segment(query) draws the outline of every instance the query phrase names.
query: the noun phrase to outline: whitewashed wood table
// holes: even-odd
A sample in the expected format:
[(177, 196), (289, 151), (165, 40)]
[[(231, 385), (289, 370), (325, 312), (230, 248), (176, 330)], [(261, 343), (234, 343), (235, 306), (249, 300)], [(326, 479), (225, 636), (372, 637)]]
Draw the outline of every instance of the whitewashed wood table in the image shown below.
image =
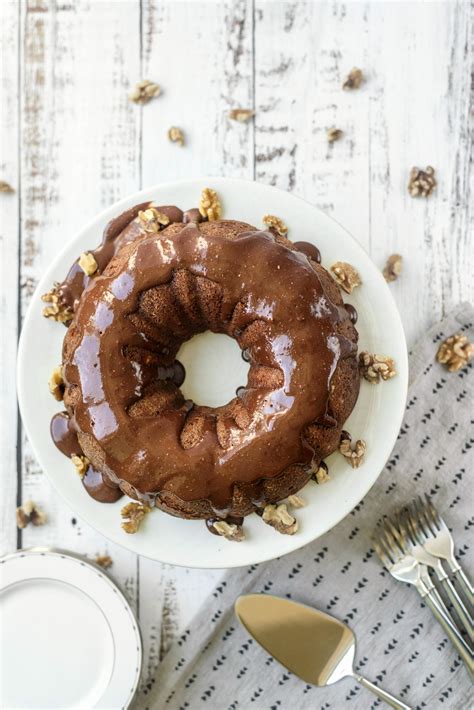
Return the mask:
[[(100, 553), (113, 557), (112, 571), (138, 612), (145, 641), (145, 683), (175, 635), (194, 613), (222, 573), (175, 568), (146, 560), (111, 544), (74, 515), (55, 494), (34, 458), (17, 416), (14, 380), (17, 335), (34, 286), (58, 249), (99, 210), (143, 186), (178, 178), (218, 175), (256, 179), (294, 192), (322, 208), (350, 230), (381, 267), (389, 253), (400, 252), (405, 260), (403, 276), (391, 286), (403, 319), (409, 344), (413, 344), (424, 329), (460, 300), (473, 299), (474, 250), (468, 240), (473, 217), (469, 207), (469, 160), (472, 156), (469, 82), (472, 17), (469, 2), (278, 2), (255, 0), (186, 2), (151, 0), (1, 0), (0, 9), (2, 52), (0, 180), (8, 181), (16, 192), (0, 195), (2, 266), (2, 332), (1, 389), (2, 409), (1, 554), (32, 545), (61, 546), (93, 557)], [(410, 167), (434, 165), (439, 187), (429, 199), (412, 199), (406, 190)], [(49, 514), (46, 526), (17, 531), (14, 508), (30, 497)], [(160, 83), (163, 95), (142, 108), (127, 101), (128, 92), (143, 77)], [(341, 91), (344, 77), (353, 66), (361, 68), (368, 79), (359, 91)], [(237, 107), (255, 109), (255, 119), (245, 125), (228, 120), (228, 110)], [(187, 136), (185, 148), (168, 142), (167, 129), (178, 124)], [(343, 139), (329, 146), (325, 132), (332, 125), (344, 130)]]

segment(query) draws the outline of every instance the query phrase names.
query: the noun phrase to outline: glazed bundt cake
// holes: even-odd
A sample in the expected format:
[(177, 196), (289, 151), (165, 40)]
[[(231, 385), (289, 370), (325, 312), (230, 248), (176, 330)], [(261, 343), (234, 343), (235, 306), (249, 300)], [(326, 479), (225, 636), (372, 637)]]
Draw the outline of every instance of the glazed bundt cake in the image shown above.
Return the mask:
[[(101, 246), (76, 262), (63, 284), (57, 284), (48, 297), (59, 318), (69, 326), (64, 339), (62, 367), (65, 411), (53, 419), (52, 435), (61, 450), (91, 464), (83, 480), (90, 492), (101, 500), (114, 500), (123, 492), (135, 500), (184, 518), (218, 519), (247, 515), (300, 490), (319, 467), (321, 461), (339, 446), (342, 427), (358, 397), (359, 379), (354, 308), (344, 306), (337, 283), (321, 265), (317, 249), (306, 243), (293, 243), (272, 228), (262, 232), (247, 223), (230, 220), (206, 221), (196, 209), (184, 213), (176, 207), (153, 207), (149, 202), (126, 212), (108, 226)], [(212, 409), (184, 398), (180, 388), (185, 375), (177, 359), (181, 344), (207, 329), (235, 338), (250, 366), (247, 383), (227, 405)]]

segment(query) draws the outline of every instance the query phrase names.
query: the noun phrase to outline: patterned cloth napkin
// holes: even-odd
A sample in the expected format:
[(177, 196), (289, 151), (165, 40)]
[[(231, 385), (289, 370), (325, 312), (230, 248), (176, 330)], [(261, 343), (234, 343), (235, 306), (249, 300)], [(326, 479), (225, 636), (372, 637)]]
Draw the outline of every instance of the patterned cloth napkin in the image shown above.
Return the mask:
[(357, 636), (356, 669), (415, 708), (473, 708), (474, 696), (467, 672), (438, 623), (413, 588), (396, 581), (383, 569), (371, 546), (370, 536), (382, 514), (388, 514), (417, 495), (427, 492), (453, 531), (459, 558), (473, 576), (470, 532), (474, 524), (471, 487), (468, 480), (473, 468), (474, 439), (472, 406), (474, 385), (473, 363), (456, 373), (450, 373), (434, 359), (440, 341), (459, 330), (474, 340), (474, 309), (465, 303), (429, 331), (410, 355), (411, 381), (404, 422), (390, 460), (369, 494), (336, 528), (303, 549), (269, 563), (229, 571), (161, 663), (155, 680), (137, 697), (136, 708), (158, 710), (266, 710), (351, 708), (358, 710), (377, 707), (383, 703), (350, 678), (321, 690), (305, 684), (273, 660), (240, 626), (233, 612), (233, 602), (241, 593), (266, 592), (294, 599), (328, 612), (348, 623)]

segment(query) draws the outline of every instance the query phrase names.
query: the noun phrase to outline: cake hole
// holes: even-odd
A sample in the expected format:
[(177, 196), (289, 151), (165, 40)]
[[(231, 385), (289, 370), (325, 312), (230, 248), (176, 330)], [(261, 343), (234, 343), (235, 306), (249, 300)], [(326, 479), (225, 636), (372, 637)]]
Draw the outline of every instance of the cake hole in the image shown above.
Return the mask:
[(241, 350), (236, 341), (224, 334), (216, 334), (208, 331), (195, 336), (182, 345), (177, 355), (177, 359), (183, 364), (186, 374), (181, 390), (186, 399), (191, 399), (197, 404), (205, 406), (216, 407), (224, 405), (235, 397), (235, 391), (246, 382), (250, 365), (241, 358)]

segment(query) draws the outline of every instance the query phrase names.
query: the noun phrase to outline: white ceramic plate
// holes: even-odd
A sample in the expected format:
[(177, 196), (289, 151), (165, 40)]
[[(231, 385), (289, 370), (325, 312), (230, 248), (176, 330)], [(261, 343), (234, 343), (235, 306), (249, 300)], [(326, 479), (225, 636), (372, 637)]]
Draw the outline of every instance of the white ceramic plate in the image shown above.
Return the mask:
[(1, 708), (50, 708), (110, 708), (115, 710), (128, 707), (136, 691), (142, 660), (142, 647), (138, 626), (128, 603), (111, 579), (96, 566), (62, 551), (35, 549), (16, 553), (0, 560), (0, 702)]
[[(135, 194), (105, 210), (69, 242), (44, 275), (32, 299), (21, 334), (18, 361), (18, 392), (22, 419), (40, 464), (55, 486), (75, 512), (110, 539), (140, 554), (164, 562), (192, 567), (221, 568), (258, 563), (295, 550), (320, 536), (336, 524), (356, 506), (376, 480), (391, 452), (399, 431), (406, 398), (408, 371), (406, 345), (401, 321), (392, 297), (382, 275), (359, 244), (339, 224), (305, 201), (272, 187), (240, 180), (221, 178), (205, 178), (155, 186)], [(120, 529), (120, 510), (123, 500), (111, 505), (99, 504), (87, 495), (69, 461), (54, 447), (49, 434), (50, 419), (61, 407), (48, 392), (47, 382), (54, 366), (60, 362), (64, 327), (42, 317), (41, 294), (49, 290), (52, 283), (63, 279), (70, 265), (80, 253), (99, 244), (104, 226), (109, 220), (135, 204), (149, 199), (161, 204), (175, 204), (185, 209), (197, 205), (201, 190), (205, 185), (215, 188), (221, 197), (224, 217), (244, 220), (259, 227), (263, 214), (276, 214), (287, 223), (292, 240), (313, 242), (321, 251), (323, 265), (328, 267), (336, 261), (347, 261), (358, 269), (364, 284), (345, 301), (353, 303), (359, 314), (360, 349), (389, 355), (396, 360), (398, 376), (377, 386), (362, 381), (359, 400), (345, 427), (356, 438), (364, 438), (368, 447), (364, 464), (354, 471), (338, 453), (327, 459), (332, 480), (321, 487), (309, 482), (303, 493), (309, 505), (298, 511), (300, 529), (294, 537), (279, 534), (253, 514), (245, 520), (246, 541), (233, 544), (208, 532), (202, 521), (186, 521), (157, 512), (149, 515), (137, 535), (128, 535)], [(230, 347), (221, 364), (222, 371), (229, 374), (215, 383), (215, 364), (207, 362), (208, 379), (201, 370), (199, 378), (193, 377), (193, 350), (179, 356), (189, 369), (183, 390), (198, 397), (203, 387), (212, 401), (232, 396), (237, 386), (245, 383), (246, 364), (232, 356), (235, 352), (229, 339)], [(239, 362), (230, 376), (229, 362)], [(215, 336), (208, 334), (199, 337), (204, 341)]]

